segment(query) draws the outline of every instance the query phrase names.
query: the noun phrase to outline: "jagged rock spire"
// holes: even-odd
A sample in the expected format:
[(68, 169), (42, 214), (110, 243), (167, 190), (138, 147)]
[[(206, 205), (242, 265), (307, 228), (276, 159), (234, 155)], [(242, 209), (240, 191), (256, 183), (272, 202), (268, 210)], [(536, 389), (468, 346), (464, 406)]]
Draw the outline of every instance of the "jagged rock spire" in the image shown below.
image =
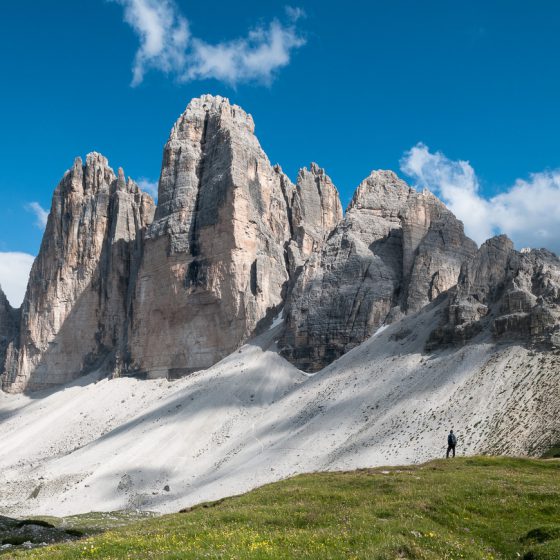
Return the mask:
[(103, 155), (93, 152), (87, 155), (85, 164), (77, 157), (73, 166), (64, 176), (54, 192), (51, 209), (40, 250), (31, 271), (27, 292), (22, 307), (20, 334), (7, 358), (2, 377), (2, 388), (9, 391), (32, 390), (69, 381), (100, 366), (111, 369), (125, 345), (126, 324), (130, 300), (129, 291), (140, 259), (142, 233), (154, 213), (154, 202), (132, 182), (124, 183), (124, 173), (116, 176)]
[(558, 347), (560, 343), (560, 258), (546, 249), (516, 251), (511, 240), (506, 235), (499, 235), (486, 241), (471, 260), (464, 263), (456, 289), (449, 298), (442, 322), (432, 333), (427, 344), (429, 351), (446, 344), (463, 344), (478, 335), (500, 339), (522, 341), (527, 344)]
[(209, 366), (228, 354), (256, 332), (261, 324), (280, 310), (289, 279), (285, 252), (291, 238), (289, 194), (294, 187), (280, 169), (271, 165), (254, 134), (254, 124), (251, 116), (222, 97), (204, 96), (192, 101), (173, 127), (164, 151), (159, 187), (158, 209), (148, 233), (136, 294), (135, 313), (131, 331), (131, 371), (178, 375)]
[(293, 270), (300, 266), (315, 252), (319, 251), (326, 238), (340, 221), (343, 215), (342, 208), (338, 192), (332, 181), (325, 171), (316, 164), (311, 162), (310, 169), (304, 168), (299, 171), (297, 179), (297, 186), (293, 191), (291, 202), (291, 211), (293, 231), (293, 239), (290, 245), (290, 256), (291, 266)]
[[(519, 275), (487, 278), (488, 250), (505, 242), (488, 243), (475, 258), (476, 245), (464, 235), (462, 223), (430, 192), (418, 193), (391, 171), (375, 170), (358, 187), (344, 217), (337, 190), (324, 170), (314, 163), (299, 172), (295, 186), (277, 165), (272, 166), (255, 136), (252, 116), (224, 98), (206, 95), (193, 100), (174, 125), (164, 149), (160, 179), (158, 208), (120, 168), (115, 175), (104, 156), (92, 151), (84, 164), (79, 157), (56, 188), (41, 249), (32, 269), (28, 291), (16, 327), (4, 327), (2, 387), (7, 390), (34, 389), (68, 381), (97, 367), (104, 372), (176, 376), (212, 365), (269, 324), (272, 318), (285, 306), (286, 327), (280, 341), (283, 354), (300, 367), (315, 372), (370, 336), (379, 326), (426, 306), (456, 285), (462, 266), (457, 298), (468, 288), (485, 297), (484, 287), (511, 280), (513, 286), (536, 278), (536, 268), (549, 279), (542, 292), (555, 285), (552, 260), (531, 252), (523, 259), (508, 257), (508, 268), (519, 262)], [(532, 328), (550, 332), (545, 306), (531, 315)], [(494, 330), (512, 332), (513, 318), (501, 321), (496, 317)], [(14, 311), (3, 307), (0, 295), (0, 332)], [(518, 291), (503, 306), (514, 308)]]

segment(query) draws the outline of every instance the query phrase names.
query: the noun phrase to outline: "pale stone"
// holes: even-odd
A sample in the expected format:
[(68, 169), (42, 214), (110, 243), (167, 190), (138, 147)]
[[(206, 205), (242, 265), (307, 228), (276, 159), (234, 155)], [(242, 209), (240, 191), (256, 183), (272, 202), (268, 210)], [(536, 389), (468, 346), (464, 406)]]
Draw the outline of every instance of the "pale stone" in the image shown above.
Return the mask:
[(457, 287), (450, 295), (442, 323), (431, 335), (427, 345), (429, 350), (448, 344), (463, 344), (476, 336), (521, 340), (527, 344), (554, 346), (560, 330), (560, 260), (552, 253), (546, 250), (529, 250), (515, 251), (513, 244), (504, 234), (485, 241), (474, 258), (464, 264)]
[(278, 167), (272, 167), (255, 136), (252, 117), (222, 97), (204, 96), (193, 100), (173, 128), (165, 149), (159, 187), (159, 202), (154, 221), (148, 232), (142, 264), (138, 280), (130, 339), (130, 372), (175, 376), (208, 367), (230, 353), (272, 319), (282, 306), (289, 279), (286, 260), (286, 250), (291, 238), (288, 195), (294, 187)]
[(293, 239), (290, 244), (290, 265), (293, 273), (314, 253), (319, 251), (326, 239), (343, 217), (343, 212), (338, 192), (329, 176), (316, 163), (311, 163), (310, 169), (304, 168), (299, 171), (297, 182), (297, 186), (293, 191), (290, 205), (291, 209), (292, 235)]
[(286, 328), (280, 343), (283, 355), (305, 371), (317, 371), (369, 337), (383, 324), (391, 322), (406, 313), (417, 311), (456, 284), (462, 263), (476, 252), (476, 244), (464, 235), (462, 223), (455, 218), (438, 199), (428, 192), (418, 193), (390, 171), (375, 171), (359, 186), (344, 218), (331, 234), (321, 250), (312, 255), (297, 278), (286, 305)]

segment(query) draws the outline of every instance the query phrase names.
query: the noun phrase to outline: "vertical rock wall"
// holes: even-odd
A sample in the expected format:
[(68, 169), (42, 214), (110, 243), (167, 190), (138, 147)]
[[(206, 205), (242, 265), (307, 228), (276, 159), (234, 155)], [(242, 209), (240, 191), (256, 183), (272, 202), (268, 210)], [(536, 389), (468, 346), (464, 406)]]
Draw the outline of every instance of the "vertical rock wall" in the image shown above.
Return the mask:
[(79, 158), (56, 189), (41, 249), (32, 270), (27, 293), (19, 318), (0, 301), (0, 359), (3, 363), (2, 388), (13, 391), (37, 389), (69, 381), (96, 368), (108, 373), (174, 377), (211, 366), (267, 325), (285, 305), (286, 328), (281, 340), (283, 354), (302, 369), (316, 371), (358, 344), (383, 324), (422, 308), (455, 285), (462, 265), (474, 256), (476, 245), (464, 235), (462, 224), (430, 192), (418, 193), (390, 171), (375, 171), (359, 186), (344, 217), (337, 190), (328, 175), (315, 164), (301, 170), (294, 186), (278, 166), (272, 166), (257, 140), (252, 117), (226, 99), (207, 95), (193, 100), (175, 124), (164, 149), (157, 210), (152, 200), (121, 172), (115, 175), (102, 155), (90, 153), (84, 166)]
[(113, 368), (123, 347), (129, 298), (129, 278), (140, 260), (142, 231), (151, 220), (154, 209), (153, 201), (131, 181), (126, 182), (122, 170), (116, 177), (104, 156), (91, 152), (84, 164), (79, 157), (56, 188), (41, 248), (32, 268), (27, 291), (22, 307), (19, 339), (10, 351), (2, 377), (2, 388), (9, 391), (32, 390), (67, 382), (97, 367)]
[(338, 191), (325, 171), (312, 162), (309, 170), (305, 167), (298, 172), (297, 187), (293, 190), (291, 200), (292, 238), (289, 251), (290, 265), (293, 272), (299, 267), (303, 265), (312, 254), (319, 251), (327, 237), (342, 219), (343, 213)]
[(12, 308), (0, 286), (0, 369), (4, 366), (7, 351), (9, 347), (17, 337), (17, 312)]
[(159, 201), (154, 222), (149, 230), (136, 290), (135, 311), (131, 328), (130, 371), (173, 376), (208, 367), (231, 352), (258, 330), (260, 325), (281, 309), (289, 278), (286, 262), (286, 250), (291, 238), (288, 194), (294, 188), (278, 167), (272, 167), (255, 137), (253, 119), (240, 108), (219, 97), (205, 96), (193, 100), (174, 126), (164, 152), (159, 188)]
[(560, 343), (560, 261), (557, 256), (546, 250), (535, 250), (515, 251), (512, 241), (503, 234), (486, 241), (480, 248), (474, 258), (464, 263), (456, 289), (449, 296), (442, 323), (432, 332), (427, 345), (429, 350), (448, 344), (463, 344), (478, 335), (486, 336), (490, 332), (495, 338), (520, 340), (530, 344), (558, 347)]

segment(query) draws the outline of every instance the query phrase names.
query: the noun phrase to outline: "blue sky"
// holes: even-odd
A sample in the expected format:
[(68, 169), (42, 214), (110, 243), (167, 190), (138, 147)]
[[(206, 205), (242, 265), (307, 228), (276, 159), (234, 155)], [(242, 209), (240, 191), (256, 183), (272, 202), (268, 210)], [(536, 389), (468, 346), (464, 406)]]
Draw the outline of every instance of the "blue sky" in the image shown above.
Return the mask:
[(346, 205), (358, 183), (376, 168), (393, 168), (414, 185), (431, 188), (464, 220), (468, 232), (478, 241), (501, 230), (511, 235), (517, 245), (547, 246), (559, 251), (560, 152), (557, 132), (560, 128), (560, 42), (558, 38), (560, 3), (553, 1), (351, 1), (229, 2), (217, 0), (212, 3), (163, 0), (55, 0), (22, 0), (3, 4), (0, 22), (0, 148), (3, 160), (0, 169), (0, 283), (16, 303), (31, 257), (5, 257), (7, 253), (37, 254), (41, 238), (41, 208), (48, 211), (52, 191), (75, 157), (96, 149), (108, 157), (112, 167), (122, 166), (135, 180), (157, 181), (163, 146), (172, 125), (192, 97), (207, 93), (225, 95), (254, 115), (258, 137), (273, 163), (278, 162), (293, 180), (299, 168), (315, 160), (333, 178)]

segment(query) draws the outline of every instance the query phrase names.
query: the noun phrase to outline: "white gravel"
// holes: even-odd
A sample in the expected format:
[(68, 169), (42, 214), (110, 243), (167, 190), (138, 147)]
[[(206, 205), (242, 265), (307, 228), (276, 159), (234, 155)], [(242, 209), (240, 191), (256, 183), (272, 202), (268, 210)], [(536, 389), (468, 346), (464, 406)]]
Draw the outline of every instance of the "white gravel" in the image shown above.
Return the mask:
[(423, 462), (444, 455), (448, 430), (453, 427), (459, 436), (458, 453), (469, 454), (495, 449), (510, 453), (525, 453), (537, 435), (558, 429), (558, 397), (543, 408), (547, 382), (558, 391), (559, 363), (554, 354), (535, 355), (518, 346), (495, 346), (484, 339), (461, 349), (429, 355), (422, 352), (425, 340), (437, 320), (437, 307), (378, 331), (371, 339), (312, 377), (299, 371), (277, 354), (274, 340), (279, 336), (279, 325), (209, 369), (173, 382), (161, 379), (142, 381), (130, 378), (99, 381), (95, 374), (63, 389), (30, 396), (0, 394), (0, 513), (10, 515), (65, 515), (95, 511), (134, 509), (169, 512), (204, 501), (240, 493), (260, 485), (303, 472)]

